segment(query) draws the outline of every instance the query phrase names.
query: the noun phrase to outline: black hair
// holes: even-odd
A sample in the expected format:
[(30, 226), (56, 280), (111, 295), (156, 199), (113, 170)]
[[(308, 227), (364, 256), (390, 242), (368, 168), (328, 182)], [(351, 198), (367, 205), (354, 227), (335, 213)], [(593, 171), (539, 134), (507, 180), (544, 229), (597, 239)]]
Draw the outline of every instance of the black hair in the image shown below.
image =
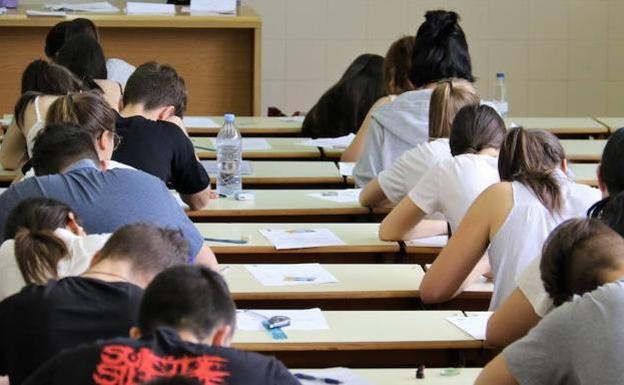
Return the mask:
[(150, 110), (165, 106), (173, 106), (175, 110), (175, 115), (182, 117), (186, 111), (187, 101), (187, 91), (184, 80), (172, 66), (152, 61), (141, 65), (135, 70), (128, 80), (125, 87), (123, 98), (124, 105), (137, 104), (143, 104), (146, 110)]
[(498, 113), (492, 108), (486, 105), (467, 105), (460, 109), (456, 115), (452, 125), (449, 141), (451, 152), (453, 156), (464, 154), (476, 154), (484, 149), (489, 148), (499, 149), (505, 137), (506, 131), (505, 123)]
[(45, 53), (48, 58), (54, 59), (57, 53), (67, 40), (71, 39), (72, 37), (85, 34), (92, 37), (97, 40), (98, 38), (97, 29), (95, 25), (91, 20), (84, 18), (78, 18), (73, 20), (63, 21), (57, 24), (50, 29), (46, 37), (45, 47), (44, 49)]
[(236, 309), (225, 280), (220, 274), (206, 267), (197, 265), (193, 266), (184, 265), (170, 268), (157, 275), (145, 290), (140, 306), (138, 326), (143, 335), (151, 335), (158, 327), (168, 327), (178, 330), (185, 330), (191, 332), (200, 340), (206, 338), (220, 325), (229, 325), (234, 329), (236, 317)]
[(107, 79), (107, 72), (105, 56), (103, 51), (98, 41), (91, 36), (84, 34), (79, 34), (67, 40), (57, 53), (55, 57), (55, 62), (66, 67), (82, 80), (91, 83), (97, 79)]
[(338, 82), (323, 94), (306, 116), (302, 126), (302, 135), (310, 137), (337, 137), (357, 132), (364, 120), (369, 110), (378, 99), (386, 95), (383, 74), (384, 60), (382, 56), (370, 54), (364, 54), (357, 57), (349, 66)]
[(607, 189), (608, 196), (595, 204), (588, 210), (588, 215), (592, 217), (599, 217), (601, 212), (609, 201), (611, 197), (617, 195), (624, 190), (624, 128), (620, 128), (611, 135), (608, 140), (603, 151), (600, 164), (598, 170), (598, 174), (601, 181)]
[(472, 71), (471, 60), (467, 43), (464, 32), (459, 23), (460, 18), (458, 13), (440, 10), (435, 11), (428, 11), (425, 15), (425, 21), (419, 28), (416, 35), (416, 39), (413, 51), (412, 67), (410, 76), (412, 84), (417, 88), (423, 87), (431, 83), (448, 78), (460, 78), (471, 82), (475, 81)]

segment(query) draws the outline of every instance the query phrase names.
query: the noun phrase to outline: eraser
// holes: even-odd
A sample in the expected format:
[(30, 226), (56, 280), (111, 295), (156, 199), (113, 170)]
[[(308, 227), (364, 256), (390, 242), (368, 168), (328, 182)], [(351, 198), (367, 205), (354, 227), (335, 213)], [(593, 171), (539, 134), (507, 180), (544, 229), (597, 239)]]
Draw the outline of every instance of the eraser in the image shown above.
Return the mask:
[(256, 198), (255, 197), (254, 193), (250, 192), (240, 192), (235, 194), (235, 199), (239, 201), (246, 201), (253, 200)]

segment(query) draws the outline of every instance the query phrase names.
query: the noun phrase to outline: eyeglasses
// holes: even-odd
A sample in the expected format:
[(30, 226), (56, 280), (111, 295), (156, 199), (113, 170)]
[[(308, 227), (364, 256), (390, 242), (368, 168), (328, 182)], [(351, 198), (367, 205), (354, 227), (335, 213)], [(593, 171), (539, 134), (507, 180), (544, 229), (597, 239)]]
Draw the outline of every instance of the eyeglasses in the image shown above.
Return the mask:
[(122, 141), (123, 137), (122, 137), (115, 132), (109, 130), (105, 130), (104, 132), (103, 130), (97, 138), (98, 141), (101, 140), (101, 139), (105, 132), (111, 132), (113, 136), (113, 143), (114, 145), (113, 150), (115, 150), (118, 148)]

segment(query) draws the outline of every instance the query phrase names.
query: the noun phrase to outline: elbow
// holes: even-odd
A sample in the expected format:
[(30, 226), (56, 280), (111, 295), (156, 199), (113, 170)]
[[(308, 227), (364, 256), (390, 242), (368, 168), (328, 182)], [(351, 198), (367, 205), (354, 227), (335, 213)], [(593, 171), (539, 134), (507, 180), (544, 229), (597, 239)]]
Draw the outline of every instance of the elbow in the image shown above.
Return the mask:
[(391, 226), (384, 220), (381, 224), (379, 230), (379, 239), (383, 241), (400, 241), (401, 239), (393, 230), (392, 232)]
[(488, 321), (486, 329), (485, 339), (485, 343), (488, 347), (495, 348), (501, 348), (507, 345), (507, 343), (504, 338), (499, 326), (496, 321), (496, 313), (494, 313)]
[(421, 301), (425, 304), (436, 304), (446, 302), (453, 298), (453, 294), (449, 292), (448, 288), (440, 285), (431, 285), (424, 279), (419, 289), (420, 297)]

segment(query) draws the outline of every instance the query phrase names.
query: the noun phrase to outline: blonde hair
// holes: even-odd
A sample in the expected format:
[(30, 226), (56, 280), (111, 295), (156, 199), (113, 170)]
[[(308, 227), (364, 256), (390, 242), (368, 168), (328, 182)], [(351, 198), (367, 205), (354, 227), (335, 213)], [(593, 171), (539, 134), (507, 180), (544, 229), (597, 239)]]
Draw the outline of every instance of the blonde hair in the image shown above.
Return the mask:
[(429, 137), (433, 139), (438, 138), (447, 138), (450, 136), (452, 124), (456, 114), (463, 107), (467, 105), (476, 105), (480, 104), (480, 98), (476, 90), (471, 83), (464, 80), (454, 79), (449, 79), (438, 82), (431, 96), (429, 114)]

